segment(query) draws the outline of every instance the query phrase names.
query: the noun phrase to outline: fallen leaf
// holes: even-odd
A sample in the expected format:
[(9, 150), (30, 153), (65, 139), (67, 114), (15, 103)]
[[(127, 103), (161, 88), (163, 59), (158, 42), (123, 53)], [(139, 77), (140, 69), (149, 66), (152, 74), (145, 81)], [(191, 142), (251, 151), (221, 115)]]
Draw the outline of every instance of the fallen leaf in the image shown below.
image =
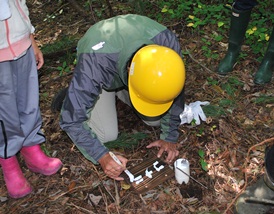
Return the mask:
[(94, 205), (98, 205), (98, 204), (100, 201), (102, 197), (103, 196), (96, 196), (93, 194), (89, 194), (89, 198)]
[(128, 184), (124, 181), (122, 181), (121, 184), (122, 189), (126, 190), (130, 189), (131, 185)]
[(71, 191), (75, 188), (76, 184), (75, 180), (74, 182), (73, 180), (72, 182), (70, 182), (68, 189), (70, 191)]

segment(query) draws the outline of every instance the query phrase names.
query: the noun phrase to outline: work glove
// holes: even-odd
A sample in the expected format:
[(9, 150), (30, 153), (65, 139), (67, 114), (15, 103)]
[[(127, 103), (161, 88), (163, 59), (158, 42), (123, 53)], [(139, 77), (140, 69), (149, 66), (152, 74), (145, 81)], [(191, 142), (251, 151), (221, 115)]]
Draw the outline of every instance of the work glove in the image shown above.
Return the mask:
[(2, 21), (8, 19), (11, 15), (11, 13), (9, 5), (9, 0), (0, 0), (0, 21)]
[(207, 105), (211, 104), (207, 101), (201, 102), (202, 101), (198, 101), (191, 103), (188, 105), (185, 104), (185, 106), (184, 111), (180, 114), (181, 124), (185, 124), (186, 123), (190, 124), (193, 120), (194, 118), (196, 126), (197, 125), (200, 125), (201, 122), (200, 119), (203, 121), (206, 121), (206, 116), (203, 111), (201, 107), (201, 105)]

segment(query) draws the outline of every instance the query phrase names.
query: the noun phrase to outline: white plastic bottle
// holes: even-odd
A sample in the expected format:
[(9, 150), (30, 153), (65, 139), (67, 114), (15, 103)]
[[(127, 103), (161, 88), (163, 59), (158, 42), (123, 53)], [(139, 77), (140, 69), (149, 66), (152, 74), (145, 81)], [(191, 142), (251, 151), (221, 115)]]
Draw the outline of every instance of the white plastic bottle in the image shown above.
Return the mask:
[(180, 158), (182, 159), (177, 159), (174, 163), (175, 177), (178, 183), (181, 184), (184, 182), (186, 185), (189, 181), (189, 176), (190, 174), (189, 161), (185, 159)]

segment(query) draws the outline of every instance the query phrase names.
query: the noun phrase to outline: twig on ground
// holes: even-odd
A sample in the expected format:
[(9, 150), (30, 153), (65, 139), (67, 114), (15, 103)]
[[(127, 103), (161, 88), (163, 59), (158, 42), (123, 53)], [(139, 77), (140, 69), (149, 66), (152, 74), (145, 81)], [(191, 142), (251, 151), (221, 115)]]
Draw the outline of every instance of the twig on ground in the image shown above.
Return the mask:
[(165, 214), (169, 212), (166, 211), (151, 211), (151, 214)]
[(119, 209), (118, 208), (120, 204), (120, 198), (118, 189), (117, 184), (117, 183), (114, 179), (115, 193), (115, 200), (117, 212), (119, 213)]
[(215, 74), (215, 72), (214, 72), (210, 69), (206, 67), (206, 66), (199, 62), (192, 56), (187, 48), (186, 47), (186, 51), (189, 52), (188, 54), (191, 59), (196, 63), (200, 65), (201, 67), (210, 72)]
[(96, 206), (92, 200), (91, 199), (89, 195), (87, 197), (88, 200), (91, 204), (95, 210), (96, 214), (100, 214), (99, 213), (97, 209)]
[(43, 213), (46, 214), (47, 212), (47, 208), (45, 208)]
[[(89, 185), (86, 185), (82, 186), (76, 187), (60, 194), (54, 197), (49, 197), (49, 200), (50, 198), (53, 202), (54, 201), (67, 194), (70, 193), (74, 192), (80, 189), (89, 188), (91, 188), (91, 186)], [(98, 183), (94, 183), (92, 186), (92, 189), (93, 189), (100, 185), (99, 181)]]
[(105, 195), (100, 187), (99, 188), (99, 189), (101, 193), (103, 199), (105, 203), (106, 210), (107, 214), (111, 214), (110, 213), (108, 209), (108, 204), (106, 195)]
[(153, 130), (153, 134), (154, 132), (155, 139), (158, 139), (158, 136), (156, 131), (154, 127), (152, 125), (151, 127)]
[(271, 138), (267, 139), (263, 141), (262, 142), (252, 146), (252, 147), (249, 148), (247, 155), (247, 161), (249, 161), (249, 155), (252, 150), (255, 150), (253, 149), (259, 146), (261, 146), (268, 143), (272, 141), (274, 141), (274, 137)]
[(102, 182), (101, 181), (101, 185), (104, 189), (106, 193), (107, 192), (110, 197), (112, 198), (113, 202), (115, 202), (115, 199), (108, 189), (106, 188)]
[(68, 205), (72, 206), (80, 210), (90, 214), (90, 213), (93, 214), (95, 213), (82, 207), (76, 205), (72, 203), (68, 203)]
[[(118, 191), (118, 188), (116, 193), (116, 198), (114, 198), (112, 194), (110, 192), (104, 185), (101, 181), (102, 181), (102, 179), (98, 171), (96, 166), (95, 165), (91, 165), (93, 166), (93, 170), (95, 171), (97, 175), (101, 185), (99, 186), (102, 186), (105, 192), (107, 192), (107, 193), (112, 199), (116, 204), (117, 206), (118, 205), (120, 204), (120, 202), (119, 198), (118, 199), (118, 200), (117, 200), (117, 194), (118, 194), (118, 197), (119, 197)], [(100, 191), (102, 195), (104, 201), (106, 205), (107, 214), (108, 212), (109, 214), (108, 207), (107, 198), (105, 194), (103, 194), (103, 192), (101, 188), (99, 188)], [(116, 191), (117, 186), (114, 180), (115, 189)], [(116, 205), (117, 212), (119, 214), (119, 211)], [(118, 204), (117, 203), (117, 201), (119, 202), (118, 203)]]
[(140, 193), (139, 196), (142, 201), (146, 206), (147, 204), (146, 202)]

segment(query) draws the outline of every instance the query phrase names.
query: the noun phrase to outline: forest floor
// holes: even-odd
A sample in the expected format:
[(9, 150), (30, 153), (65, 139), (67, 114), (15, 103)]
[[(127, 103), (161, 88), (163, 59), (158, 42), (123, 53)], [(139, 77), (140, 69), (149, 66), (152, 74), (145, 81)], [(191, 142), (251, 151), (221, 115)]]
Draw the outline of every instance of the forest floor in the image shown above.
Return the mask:
[[(70, 51), (75, 54), (75, 47), (67, 50), (63, 47), (54, 54), (45, 54), (45, 64), (39, 72), (40, 90), (40, 101), (43, 120), (43, 129), (47, 138), (47, 143), (43, 145), (43, 149), (51, 156), (55, 156), (61, 159), (64, 165), (58, 173), (52, 176), (45, 176), (30, 172), (25, 165), (20, 156), (18, 156), (24, 173), (34, 189), (33, 193), (24, 198), (15, 200), (8, 197), (2, 175), (0, 175), (0, 213), (48, 213), (52, 214), (63, 213), (69, 214), (86, 213), (157, 214), (194, 213), (232, 213), (236, 199), (243, 190), (264, 174), (264, 148), (273, 143), (274, 123), (274, 103), (256, 102), (259, 96), (274, 96), (274, 82), (261, 86), (253, 85), (253, 75), (259, 65), (254, 55), (250, 54), (243, 60), (239, 61), (230, 75), (222, 77), (214, 72), (221, 57), (225, 54), (226, 48), (220, 43), (215, 42), (211, 49), (220, 54), (220, 58), (216, 59), (206, 58), (201, 51), (200, 36), (189, 29), (183, 21), (179, 23), (167, 26), (178, 35), (183, 51), (190, 52), (185, 57), (187, 76), (185, 87), (186, 104), (197, 101), (208, 101), (215, 107), (222, 100), (233, 100), (233, 105), (228, 105), (225, 114), (212, 114), (206, 122), (202, 122), (200, 126), (180, 125), (180, 157), (188, 159), (190, 163), (190, 174), (196, 181), (190, 179), (188, 184), (179, 185), (174, 177), (162, 183), (156, 187), (142, 194), (138, 194), (127, 186), (124, 182), (115, 181), (105, 176), (100, 166), (94, 165), (84, 157), (60, 128), (58, 122), (59, 114), (51, 111), (51, 102), (57, 92), (68, 85), (72, 76), (68, 73), (60, 74), (60, 66), (65, 68), (63, 55)], [(38, 44), (42, 47), (48, 44), (52, 44), (61, 38), (73, 36), (79, 39), (96, 20), (94, 14), (90, 14), (68, 1), (46, 1), (30, 0), (29, 7), (32, 21), (36, 28), (36, 37)], [(157, 150), (147, 150), (144, 146), (158, 138), (160, 130), (145, 125), (127, 105), (117, 101), (117, 105), (120, 135), (125, 136), (124, 141), (128, 143), (134, 140), (135, 133), (146, 133), (146, 138), (140, 139), (134, 149), (116, 148), (112, 150), (123, 155), (129, 159), (129, 167), (139, 163), (155, 154)], [(233, 95), (228, 94), (219, 85), (233, 85)], [(240, 80), (241, 84), (235, 84), (231, 83), (232, 76)], [(125, 12), (113, 10), (116, 16)], [(243, 51), (250, 53), (249, 47), (244, 46)], [(82, 6), (85, 1), (77, 1)]]

